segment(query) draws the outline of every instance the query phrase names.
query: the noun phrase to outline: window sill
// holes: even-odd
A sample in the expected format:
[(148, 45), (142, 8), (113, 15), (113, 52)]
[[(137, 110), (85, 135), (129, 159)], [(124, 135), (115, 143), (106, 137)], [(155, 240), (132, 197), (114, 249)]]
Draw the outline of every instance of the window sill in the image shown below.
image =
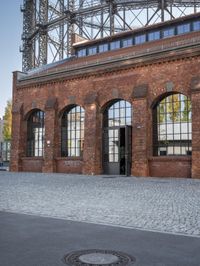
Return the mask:
[(61, 161), (83, 161), (83, 157), (81, 156), (77, 157), (58, 157), (54, 159), (58, 161), (60, 160)]
[(190, 161), (192, 160), (192, 156), (190, 155), (181, 156), (179, 155), (170, 155), (166, 156), (153, 156), (149, 158), (149, 161)]
[(20, 159), (25, 160), (44, 160), (44, 157), (42, 156), (34, 156), (32, 157), (23, 157)]

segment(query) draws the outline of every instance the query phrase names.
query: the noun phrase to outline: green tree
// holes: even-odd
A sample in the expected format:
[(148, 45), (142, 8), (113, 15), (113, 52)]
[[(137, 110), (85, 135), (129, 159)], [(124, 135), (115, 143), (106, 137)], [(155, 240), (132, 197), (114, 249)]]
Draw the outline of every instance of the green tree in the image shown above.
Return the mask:
[(181, 109), (180, 95), (178, 94), (173, 94), (168, 97), (167, 109), (167, 113), (169, 113), (169, 118), (171, 122), (176, 122), (180, 121), (180, 107)]
[(184, 122), (191, 121), (191, 101), (185, 97), (184, 102), (184, 108), (182, 114), (182, 121)]
[(7, 106), (5, 108), (4, 119), (4, 123), (3, 132), (4, 140), (11, 140), (11, 133), (12, 117), (12, 101), (10, 100), (7, 101)]

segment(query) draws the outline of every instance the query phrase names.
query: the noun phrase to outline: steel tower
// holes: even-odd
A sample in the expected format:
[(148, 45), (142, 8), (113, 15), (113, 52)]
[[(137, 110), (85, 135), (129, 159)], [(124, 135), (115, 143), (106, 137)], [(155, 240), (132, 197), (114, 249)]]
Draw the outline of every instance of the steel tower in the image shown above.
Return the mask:
[(22, 65), (23, 71), (27, 71), (45, 64), (61, 60), (71, 55), (73, 38), (76, 34), (85, 39), (94, 39), (112, 35), (115, 33), (163, 21), (172, 19), (200, 11), (200, 0), (24, 0), (21, 10), (23, 13), (23, 23), (22, 46), (20, 49), (22, 53)]

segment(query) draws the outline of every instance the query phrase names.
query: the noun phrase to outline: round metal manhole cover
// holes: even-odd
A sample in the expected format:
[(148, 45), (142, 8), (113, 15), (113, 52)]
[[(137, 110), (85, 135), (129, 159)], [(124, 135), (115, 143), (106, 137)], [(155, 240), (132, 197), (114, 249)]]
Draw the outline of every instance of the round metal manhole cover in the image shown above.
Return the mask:
[(64, 257), (64, 260), (67, 265), (74, 266), (87, 266), (91, 265), (98, 266), (120, 266), (131, 265), (135, 262), (135, 258), (134, 257), (129, 255), (122, 252), (105, 250), (98, 250), (94, 249), (96, 250), (86, 250), (73, 252), (69, 254)]
[(118, 262), (118, 257), (114, 255), (110, 254), (94, 253), (89, 253), (91, 254), (81, 255), (79, 258), (80, 261), (84, 263), (91, 264), (104, 264), (102, 265), (107, 264), (112, 264)]

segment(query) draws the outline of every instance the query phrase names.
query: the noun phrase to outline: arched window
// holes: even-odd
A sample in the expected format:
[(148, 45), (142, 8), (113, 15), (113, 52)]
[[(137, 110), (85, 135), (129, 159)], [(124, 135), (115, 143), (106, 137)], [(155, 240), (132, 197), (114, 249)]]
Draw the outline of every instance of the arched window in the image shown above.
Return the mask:
[(39, 110), (34, 110), (36, 111), (32, 112), (27, 121), (27, 156), (31, 157), (42, 156), (44, 155), (44, 135), (45, 131), (44, 124), (44, 118), (45, 114), (43, 111)]
[(103, 143), (103, 153), (104, 173), (111, 174), (129, 174), (130, 170), (130, 164), (128, 167), (128, 163), (131, 162), (131, 138), (132, 108), (130, 103), (124, 100), (117, 100), (108, 105), (104, 113), (104, 120)]
[(153, 124), (154, 122), (154, 155), (162, 156), (171, 155), (191, 155), (192, 147), (191, 149), (192, 135), (192, 117), (191, 102), (188, 97), (182, 94), (173, 94), (168, 96), (163, 99), (155, 106), (154, 111)]
[(117, 101), (111, 105), (109, 105), (104, 114), (104, 127), (111, 127), (120, 126), (131, 125), (131, 104), (128, 102), (124, 100), (119, 100)]
[(67, 109), (63, 114), (62, 118), (62, 122), (61, 143), (62, 141), (61, 150), (61, 154), (64, 158), (64, 156), (73, 157), (77, 157), (82, 156), (83, 151), (84, 137), (84, 124), (85, 112), (83, 108), (79, 106), (75, 106), (70, 109), (71, 110)]

